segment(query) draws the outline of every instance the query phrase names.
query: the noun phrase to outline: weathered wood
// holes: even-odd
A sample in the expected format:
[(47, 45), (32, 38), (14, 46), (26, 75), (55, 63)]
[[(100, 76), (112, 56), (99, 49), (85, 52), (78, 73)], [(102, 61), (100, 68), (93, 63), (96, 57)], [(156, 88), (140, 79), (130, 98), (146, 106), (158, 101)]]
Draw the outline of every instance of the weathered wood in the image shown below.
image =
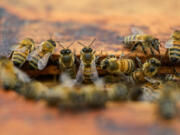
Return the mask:
[[(89, 42), (95, 37), (97, 40), (93, 46), (93, 47), (99, 55), (102, 49), (103, 55), (113, 54), (120, 55), (122, 51), (131, 58), (138, 56), (144, 61), (150, 57), (149, 54), (145, 55), (140, 52), (136, 52), (132, 53), (121, 44), (121, 37), (130, 34), (131, 27), (137, 27), (141, 29), (146, 33), (151, 34), (163, 41), (162, 46), (168, 39), (173, 30), (180, 29), (180, 7), (180, 1), (174, 0), (169, 1), (169, 0), (160, 1), (154, 0), (145, 0), (133, 1), (115, 0), (111, 1), (107, 0), (86, 0), (82, 1), (62, 0), (45, 0), (47, 1), (38, 0), (34, 1), (30, 0), (0, 0), (0, 55), (8, 55), (9, 53), (10, 47), (24, 37), (31, 37), (37, 42), (45, 40), (49, 38), (49, 31), (54, 33), (54, 39), (66, 42), (68, 44), (74, 40), (80, 40), (85, 43)], [(23, 135), (29, 135), (36, 134), (40, 135), (69, 134), (67, 135), (75, 134), (84, 135), (109, 134), (113, 135), (120, 134), (138, 134), (150, 134), (155, 135), (164, 134), (171, 134), (175, 135), (180, 133), (179, 124), (179, 117), (169, 122), (160, 119), (157, 115), (154, 104), (134, 102), (130, 103), (123, 103), (113, 104), (109, 103), (106, 108), (99, 110), (81, 110), (80, 112), (60, 111), (56, 108), (50, 108), (45, 106), (43, 102), (33, 103), (35, 102), (28, 101), (13, 92), (7, 92), (0, 91), (0, 103), (1, 107), (0, 116), (0, 135), (10, 135), (14, 134)], [(58, 74), (59, 72), (58, 67), (51, 62), (46, 69), (42, 71), (34, 71), (28, 70), (28, 64), (23, 67), (31, 75), (38, 74)], [(164, 57), (165, 48), (161, 47), (162, 63), (162, 73), (172, 73), (168, 59)], [(76, 43), (71, 49), (75, 49), (78, 55), (82, 47)], [(60, 48), (58, 47), (53, 58), (57, 59)], [(179, 65), (177, 65), (177, 71), (180, 72)]]

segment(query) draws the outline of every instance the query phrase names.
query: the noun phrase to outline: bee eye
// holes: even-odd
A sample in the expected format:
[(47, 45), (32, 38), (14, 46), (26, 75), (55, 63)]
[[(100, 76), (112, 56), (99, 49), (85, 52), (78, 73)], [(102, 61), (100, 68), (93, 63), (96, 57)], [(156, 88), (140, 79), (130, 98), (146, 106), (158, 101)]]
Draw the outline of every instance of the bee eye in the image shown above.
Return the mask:
[(92, 48), (89, 48), (89, 52), (92, 52)]
[(66, 52), (67, 54), (71, 53), (71, 50), (67, 49)]
[(61, 50), (60, 52), (61, 54), (65, 54), (65, 50)]
[(87, 49), (85, 48), (84, 47), (82, 51), (84, 52), (87, 52)]

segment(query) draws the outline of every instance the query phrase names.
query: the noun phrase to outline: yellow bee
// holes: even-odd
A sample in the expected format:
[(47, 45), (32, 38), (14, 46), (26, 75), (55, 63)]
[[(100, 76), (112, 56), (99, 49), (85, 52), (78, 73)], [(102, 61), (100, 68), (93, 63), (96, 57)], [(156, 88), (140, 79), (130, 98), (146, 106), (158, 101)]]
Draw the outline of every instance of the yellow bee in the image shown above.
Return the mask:
[(107, 70), (108, 73), (115, 74), (119, 74), (121, 73), (128, 74), (132, 73), (135, 69), (135, 64), (133, 60), (132, 59), (122, 58), (119, 59), (115, 56), (112, 55), (108, 57), (101, 61), (101, 68), (105, 70)]
[(4, 57), (0, 57), (0, 83), (3, 88), (8, 90), (9, 89), (16, 90), (20, 88), (23, 83), (25, 83), (30, 82), (30, 78), (23, 72), (19, 69), (15, 67), (14, 68), (13, 62), (8, 59), (9, 58)]
[(83, 46), (83, 48), (80, 53), (80, 60), (81, 60), (78, 72), (76, 76), (76, 81), (79, 82), (89, 83), (94, 81), (98, 79), (98, 72), (97, 72), (95, 60), (96, 60), (95, 53), (95, 52), (91, 47), (92, 44), (94, 43), (95, 39), (87, 46), (79, 42), (78, 43)]
[(169, 85), (165, 84), (162, 90), (162, 93), (159, 100), (158, 101), (158, 110), (160, 114), (160, 116), (162, 116), (164, 118), (168, 120), (169, 119), (171, 119), (176, 116), (177, 112), (176, 100), (173, 94), (173, 90), (171, 90), (175, 88), (173, 88)]
[(158, 59), (154, 58), (149, 58), (151, 59), (147, 60), (146, 61), (143, 65), (142, 64), (138, 58), (139, 64), (140, 65), (142, 65), (139, 69), (135, 70), (131, 75), (130, 78), (131, 82), (145, 82), (147, 81), (154, 84), (154, 83), (158, 82), (151, 78), (154, 77), (157, 73), (158, 71), (161, 64), (161, 63)]
[(46, 66), (48, 62), (49, 58), (52, 54), (56, 46), (56, 42), (51, 39), (48, 40), (43, 42), (42, 42), (40, 46), (37, 47), (39, 48), (37, 48), (31, 53), (30, 54), (28, 58), (29, 64), (33, 69), (43, 70)]
[(131, 52), (132, 51), (136, 50), (137, 46), (141, 46), (144, 53), (145, 54), (147, 54), (146, 49), (147, 48), (149, 48), (153, 56), (154, 55), (156, 54), (154, 53), (153, 49), (157, 51), (159, 53), (160, 53), (159, 46), (160, 46), (160, 42), (159, 39), (147, 34), (145, 34), (139, 30), (135, 28), (132, 28), (132, 33), (134, 34), (124, 37), (123, 42), (126, 46), (131, 48)]
[(62, 74), (63, 72), (68, 74), (70, 77), (75, 78), (76, 76), (76, 72), (75, 57), (76, 57), (74, 53), (68, 48), (73, 45), (74, 42), (73, 42), (66, 48), (64, 48), (65, 47), (61, 44), (59, 44), (63, 49), (60, 51), (59, 63)]
[(25, 83), (21, 89), (19, 90), (19, 94), (23, 95), (24, 96), (28, 99), (36, 99), (34, 100), (42, 99), (44, 98), (46, 94), (49, 90), (49, 88), (41, 83), (37, 81), (32, 81), (29, 83)]
[(165, 47), (166, 49), (167, 47), (167, 51), (166, 54), (168, 54), (169, 58), (169, 59), (173, 65), (174, 72), (176, 73), (175, 66), (174, 68), (175, 64), (177, 64), (180, 60), (180, 30), (176, 30), (172, 33), (171, 38), (170, 40), (166, 42)]
[(25, 39), (21, 41), (18, 45), (16, 45), (11, 55), (12, 56), (11, 59), (13, 62), (15, 66), (20, 67), (24, 64), (29, 54), (33, 51), (35, 46), (34, 44), (35, 44), (33, 40), (34, 39), (29, 38), (25, 38)]

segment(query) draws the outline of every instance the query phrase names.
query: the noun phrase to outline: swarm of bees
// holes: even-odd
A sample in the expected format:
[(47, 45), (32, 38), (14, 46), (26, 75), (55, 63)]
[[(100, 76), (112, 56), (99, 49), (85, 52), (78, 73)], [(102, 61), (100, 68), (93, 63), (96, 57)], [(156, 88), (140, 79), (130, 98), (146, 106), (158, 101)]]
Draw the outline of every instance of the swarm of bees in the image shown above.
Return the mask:
[[(173, 88), (169, 86), (169, 82), (176, 82), (180, 81), (180, 78), (174, 67), (174, 74), (167, 74), (162, 78), (158, 76), (159, 69), (161, 66), (161, 59), (156, 57), (155, 53), (161, 53), (159, 48), (161, 45), (159, 39), (150, 35), (140, 32), (136, 29), (132, 29), (133, 34), (122, 38), (122, 43), (133, 51), (135, 51), (138, 46), (141, 46), (143, 52), (147, 54), (146, 50), (149, 48), (151, 53), (154, 56), (142, 63), (140, 58), (136, 57), (136, 60), (131, 59), (123, 56), (123, 52), (121, 56), (110, 55), (101, 60), (96, 56), (96, 52), (92, 47), (96, 39), (92, 40), (88, 45), (81, 42), (77, 43), (83, 47), (80, 52), (80, 58), (77, 57), (75, 53), (69, 48), (75, 43), (73, 42), (66, 47), (62, 42), (56, 41), (49, 39), (43, 42), (39, 46), (35, 46), (35, 42), (30, 38), (26, 38), (16, 45), (12, 52), (10, 59), (5, 57), (0, 57), (0, 85), (6, 90), (14, 90), (21, 95), (28, 99), (41, 100), (46, 101), (48, 105), (74, 109), (85, 107), (105, 107), (106, 102), (117, 101), (148, 101), (157, 103), (158, 112), (164, 119), (170, 119), (176, 116), (177, 110), (176, 101), (178, 100), (178, 96), (173, 93), (178, 93), (179, 86), (174, 85)], [(27, 74), (20, 70), (23, 65), (27, 61), (32, 70), (42, 70), (47, 66), (48, 62), (58, 44), (61, 48), (58, 62), (61, 72), (60, 77), (60, 82), (56, 86), (50, 87), (34, 79), (30, 79)], [(169, 59), (174, 66), (180, 59), (180, 31), (176, 29), (173, 33), (169, 41), (167, 41), (165, 45)], [(106, 72), (106, 76), (100, 77), (97, 70), (97, 62), (102, 71)], [(78, 66), (75, 61), (80, 61)]]

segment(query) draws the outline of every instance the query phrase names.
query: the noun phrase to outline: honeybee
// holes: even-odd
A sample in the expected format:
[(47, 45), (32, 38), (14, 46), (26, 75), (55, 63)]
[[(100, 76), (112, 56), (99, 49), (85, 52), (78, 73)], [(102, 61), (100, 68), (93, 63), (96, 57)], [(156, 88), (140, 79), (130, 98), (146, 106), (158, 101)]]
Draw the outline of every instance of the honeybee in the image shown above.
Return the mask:
[[(173, 65), (174, 65), (178, 63), (180, 60), (180, 50), (179, 52), (180, 48), (180, 30), (175, 30), (172, 34), (170, 40), (167, 41), (165, 45), (165, 48), (167, 48), (166, 54), (168, 54), (169, 58), (169, 59)], [(174, 72), (176, 73), (175, 67), (173, 66)]]
[(157, 51), (159, 53), (160, 53), (159, 46), (160, 46), (160, 42), (159, 39), (147, 34), (145, 34), (136, 28), (132, 28), (132, 33), (134, 34), (124, 37), (123, 42), (125, 45), (131, 48), (131, 52), (132, 51), (136, 50), (137, 46), (141, 46), (144, 53), (145, 54), (147, 54), (146, 49), (147, 48), (149, 48), (153, 56), (154, 54), (155, 56), (155, 51), (154, 53), (153, 49)]
[(132, 73), (135, 69), (135, 64), (133, 60), (131, 59), (123, 58), (119, 59), (115, 56), (112, 55), (108, 57), (101, 61), (101, 68), (108, 71), (108, 73), (115, 74), (119, 74), (121, 73), (128, 74)]
[(87, 46), (85, 45), (80, 42), (78, 42), (79, 44), (83, 46), (83, 48), (80, 53), (80, 60), (81, 60), (78, 72), (76, 76), (76, 80), (78, 83), (81, 82), (88, 83), (93, 82), (98, 79), (98, 72), (97, 72), (95, 60), (96, 60), (95, 56), (95, 52), (91, 47), (91, 46), (94, 42), (97, 39), (95, 39)]
[(21, 89), (19, 90), (19, 94), (23, 95), (24, 96), (28, 99), (36, 99), (34, 100), (42, 99), (44, 98), (46, 94), (49, 90), (49, 88), (41, 83), (37, 81), (32, 81), (29, 83), (25, 83)]
[(158, 72), (160, 65), (161, 67), (161, 63), (158, 59), (154, 58), (149, 58), (151, 59), (145, 60), (147, 61), (143, 64), (139, 61), (141, 60), (137, 60), (140, 62), (139, 65), (142, 65), (142, 66), (133, 72), (130, 77), (131, 82), (145, 82), (147, 81), (155, 85), (158, 85), (159, 83), (159, 82), (151, 78), (154, 77), (157, 73)]
[(110, 89), (109, 87), (107, 91), (108, 95), (108, 99), (111, 101), (123, 101), (127, 100), (129, 90), (128, 89), (126, 85), (122, 83), (118, 83), (118, 84), (111, 85)]
[(0, 57), (0, 82), (3, 88), (7, 90), (10, 89), (15, 90), (19, 88), (23, 83), (30, 82), (30, 78), (23, 72), (19, 69), (15, 67), (14, 68), (13, 62), (8, 59), (9, 58), (4, 57)]
[(160, 98), (158, 102), (158, 110), (161, 116), (166, 119), (172, 119), (177, 113), (177, 109), (175, 97), (174, 98), (173, 94), (172, 90), (173, 91), (172, 89), (174, 89), (170, 87), (172, 86), (167, 85), (166, 84), (163, 88), (161, 97)]
[(81, 88), (84, 91), (85, 95), (85, 101), (88, 106), (93, 107), (104, 107), (107, 100), (108, 100), (107, 93), (107, 92), (104, 87), (104, 82), (102, 80), (98, 79), (95, 83), (93, 86), (93, 84), (89, 85), (87, 85)]
[(33, 40), (34, 39), (28, 38), (26, 38), (22, 40), (19, 44), (15, 46), (15, 49), (13, 46), (14, 49), (11, 55), (12, 56), (11, 59), (12, 60), (14, 65), (18, 67), (21, 67), (25, 62), (29, 54), (33, 51), (35, 46), (34, 44), (35, 44)]
[(56, 46), (56, 42), (51, 39), (48, 40), (43, 42), (42, 42), (40, 46), (39, 46), (31, 53), (30, 54), (28, 58), (29, 64), (33, 69), (43, 70), (46, 66), (50, 57), (52, 54)]
[(78, 88), (74, 87), (74, 81), (70, 79), (67, 75), (63, 74), (61, 77), (62, 83), (54, 87), (47, 93), (45, 97), (46, 97), (46, 101), (47, 101), (49, 105), (57, 106), (65, 108), (75, 109), (83, 107), (85, 104), (85, 100), (84, 91), (80, 88)]
[(75, 54), (68, 48), (73, 45), (74, 42), (73, 42), (66, 48), (64, 48), (64, 47), (60, 42), (59, 44), (63, 49), (60, 51), (59, 63), (61, 71), (62, 72), (63, 72), (69, 75), (70, 76), (72, 77), (70, 78), (75, 78), (76, 74), (76, 70), (75, 59)]

